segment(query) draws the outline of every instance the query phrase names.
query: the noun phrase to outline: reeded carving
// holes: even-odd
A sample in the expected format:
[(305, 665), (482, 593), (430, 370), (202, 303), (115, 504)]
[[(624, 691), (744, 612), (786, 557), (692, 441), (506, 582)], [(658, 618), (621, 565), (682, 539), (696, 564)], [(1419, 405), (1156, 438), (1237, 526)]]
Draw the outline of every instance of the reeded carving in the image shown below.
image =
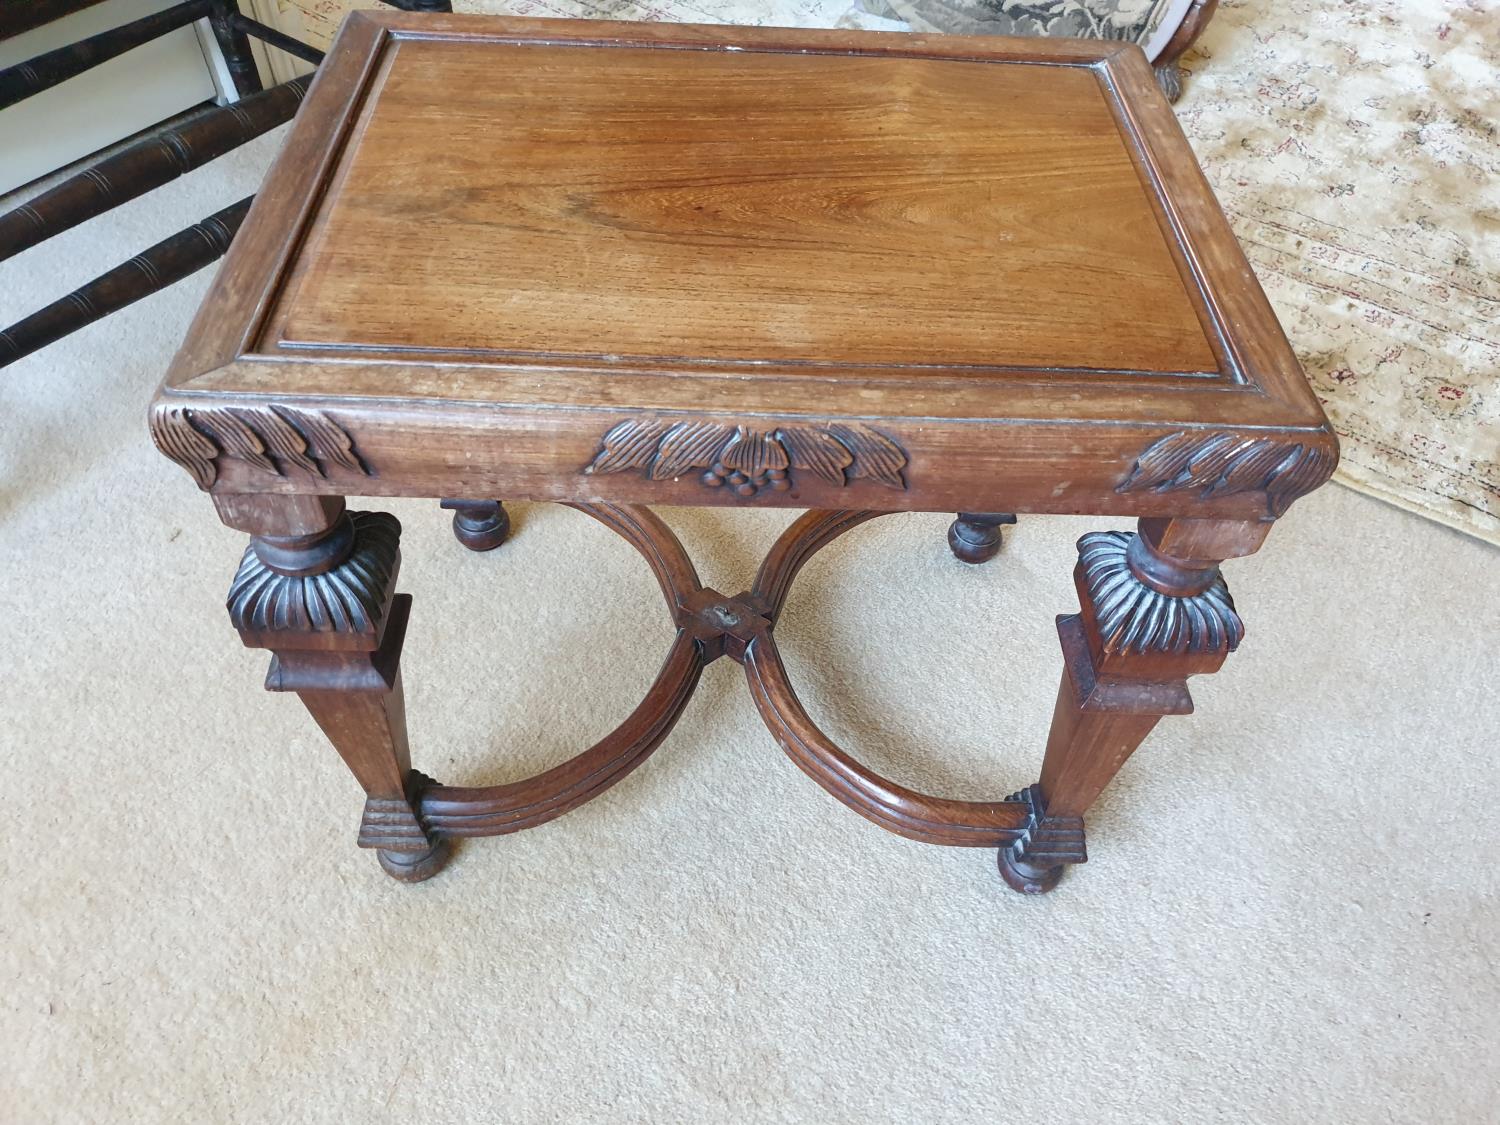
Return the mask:
[(418, 770), (411, 770), (408, 779), (409, 796), (398, 798), (367, 798), (362, 815), (357, 846), (397, 852), (423, 853), (431, 847), (432, 841), (414, 809), (421, 791), (438, 783)]
[(371, 474), (356, 452), (349, 434), (322, 412), (276, 405), (249, 407), (205, 407), (168, 406), (153, 411), (150, 418), (151, 436), (162, 453), (189, 471), (201, 489), (208, 489), (217, 478), (217, 457), (237, 458), (276, 476), (286, 476), (294, 470), (321, 477), (331, 465), (366, 476)]
[(1282, 438), (1248, 438), (1226, 433), (1188, 431), (1170, 435), (1153, 443), (1137, 459), (1129, 475), (1115, 490), (1121, 493), (1146, 490), (1164, 492), (1184, 490), (1197, 491), (1202, 498), (1253, 491), (1266, 493), (1269, 514), (1280, 517), (1292, 502), (1328, 481), (1337, 463), (1335, 452), (1323, 446), (1289, 442)]
[(1089, 596), (1106, 653), (1206, 653), (1234, 651), (1245, 633), (1223, 578), (1217, 574), (1208, 588), (1194, 595), (1174, 596), (1157, 591), (1137, 578), (1128, 565), (1127, 552), (1135, 534), (1113, 531), (1087, 534), (1079, 540), (1080, 564), (1084, 570)]
[(1025, 834), (1011, 846), (1012, 859), (1040, 868), (1049, 868), (1064, 864), (1085, 863), (1087, 859), (1084, 821), (1082, 817), (1050, 817), (1045, 814), (1039, 785), (1033, 785), (1007, 797), (1008, 801), (1026, 803), (1030, 812), (1031, 820)]
[(354, 535), (353, 551), (341, 564), (323, 573), (301, 576), (284, 575), (269, 568), (255, 552), (253, 546), (247, 549), (231, 587), (227, 605), (234, 627), (242, 632), (261, 633), (281, 631), (375, 635), (394, 578), (399, 556), (400, 523), (392, 514), (376, 512), (350, 512)]
[(834, 423), (822, 426), (783, 426), (763, 432), (745, 426), (699, 421), (669, 422), (657, 419), (622, 421), (606, 433), (594, 461), (583, 471), (589, 474), (608, 474), (640, 469), (652, 480), (670, 480), (694, 470), (705, 470), (700, 478), (707, 487), (729, 486), (738, 496), (749, 498), (765, 487), (784, 492), (792, 487), (791, 470), (806, 471), (839, 488), (864, 477), (890, 488), (905, 489), (906, 454), (894, 440), (860, 423)]

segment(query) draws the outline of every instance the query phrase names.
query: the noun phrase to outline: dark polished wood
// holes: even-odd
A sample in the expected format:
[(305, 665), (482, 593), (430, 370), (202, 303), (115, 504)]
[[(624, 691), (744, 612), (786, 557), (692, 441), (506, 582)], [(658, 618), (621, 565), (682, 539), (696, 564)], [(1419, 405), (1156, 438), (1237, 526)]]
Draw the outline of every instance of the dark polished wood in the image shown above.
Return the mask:
[[(1086, 857), (1084, 814), (1160, 717), (1188, 711), (1187, 677), (1216, 670), (1244, 633), (1218, 564), (1258, 549), (1275, 520), (1334, 471), (1338, 446), (1139, 49), (1110, 43), (356, 13), (349, 18), (150, 412), (152, 438), (210, 494), (224, 522), (253, 536), (229, 603), (242, 639), (275, 653), (271, 686), (300, 693), (368, 794), (361, 839), (398, 878), (432, 874), (447, 838), (506, 834), (548, 822), (617, 784), (667, 737), (710, 661), (739, 662), (759, 714), (792, 761), (838, 800), (879, 826), (922, 842), (997, 849), (1006, 883), (1031, 894)], [(1065, 670), (1039, 780), (994, 801), (925, 795), (879, 775), (824, 732), (799, 700), (774, 635), (794, 579), (814, 553), (867, 520), (896, 511), (959, 512), (949, 542), (969, 562), (992, 556), (1012, 512), (1135, 517), (1138, 529), (1085, 535), (1075, 575), (1081, 611), (1060, 620)], [(399, 656), (408, 603), (395, 593), (397, 527), (389, 516), (344, 513), (344, 494), (445, 497), (461, 542), (483, 550), (508, 530), (499, 497), (569, 504), (625, 537), (653, 570), (676, 632), (648, 694), (611, 734), (536, 777), (489, 788), (439, 785), (411, 768), (400, 706)], [(748, 591), (730, 595), (702, 584), (682, 544), (644, 504), (810, 508), (774, 543)], [(996, 293), (1066, 294), (1067, 299), (996, 300)], [(462, 113), (432, 90), (466, 90)]]
[[(295, 691), (347, 765), (367, 795), (358, 843), (378, 852), (383, 869), (402, 881), (418, 881), (437, 873), (447, 858), (448, 846), (425, 829), (415, 811), (431, 780), (411, 770), (399, 662), (412, 600), (394, 593), (399, 566), (399, 524), (391, 515), (345, 512), (341, 502), (324, 508), (325, 527), (292, 535), (263, 534), (253, 537), (231, 589), (228, 605), (231, 620), (246, 645), (271, 649), (274, 655), (266, 684), (268, 691)], [(235, 514), (239, 522), (257, 526), (258, 514), (249, 506)]]
[[(1139, 50), (1114, 43), (912, 36), (354, 12), (249, 219), (243, 252), (232, 254), (163, 387), (157, 407), (303, 401), (344, 428), (382, 493), (453, 495), (452, 445), (463, 443), (465, 492), (552, 500), (1177, 515), (1189, 486), (1135, 468), (1193, 454), (1175, 445), (1211, 435), (1229, 453), (1218, 477), (1194, 476), (1192, 506), (1203, 518), (1262, 519), (1331, 473), (1336, 440)], [(347, 478), (266, 473), (224, 449), (213, 487), (230, 491), (352, 490)], [(463, 115), (429, 95), (439, 86), (474, 91)], [(994, 301), (993, 293), (1061, 291), (1070, 301)], [(893, 115), (850, 111), (889, 100), (892, 90), (910, 91)]]
[(134, 48), (209, 15), (212, 7), (211, 0), (188, 0), (182, 3), (61, 48), (50, 51), (0, 71), (0, 110), (43, 91)]
[(295, 57), (311, 63), (315, 66), (320, 65), (325, 56), (323, 52), (275, 29), (236, 12), (230, 18), (229, 25), (233, 30), (266, 43)]
[(7, 39), (94, 6), (105, 0), (5, 0), (0, 6), (0, 40)]
[(1017, 516), (1007, 513), (960, 513), (948, 530), (948, 543), (955, 556), (962, 561), (972, 564), (978, 564), (994, 558), (1001, 549), (1003, 541), (1001, 528), (1005, 525), (1014, 525), (1017, 521)]
[(1154, 61), (1154, 68), (1158, 83), (1165, 96), (1172, 102), (1177, 101), (1182, 91), (1182, 71), (1179, 60), (1200, 38), (1217, 8), (1220, 0), (1192, 0), (1191, 5), (1171, 38)]
[(510, 519), (501, 502), (492, 500), (443, 499), (440, 507), (454, 512), (452, 523), (454, 535), (468, 549), (479, 552), (495, 549), (505, 542), (510, 533)]
[(14, 362), (80, 328), (164, 288), (214, 262), (225, 253), (251, 206), (247, 197), (159, 243), (62, 298), (0, 332), (0, 368)]
[(7, 258), (177, 178), (242, 145), (291, 119), (307, 90), (311, 78), (303, 76), (232, 104), (207, 111), (180, 125), (160, 131), (130, 145), (10, 211), (0, 216), (0, 261)]
[(246, 96), (262, 91), (263, 85), (248, 36), (239, 21), (243, 18), (240, 12), (238, 0), (211, 0), (210, 25), (239, 96)]

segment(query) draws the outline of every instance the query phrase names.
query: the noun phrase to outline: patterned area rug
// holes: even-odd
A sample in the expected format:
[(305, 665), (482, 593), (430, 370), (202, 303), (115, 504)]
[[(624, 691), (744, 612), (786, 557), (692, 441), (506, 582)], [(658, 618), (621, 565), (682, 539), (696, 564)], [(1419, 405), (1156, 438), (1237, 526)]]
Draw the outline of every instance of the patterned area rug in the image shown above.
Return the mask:
[[(1344, 443), (1340, 481), (1500, 546), (1500, 93), (1500, 7), (1492, 0), (1223, 0), (1203, 39), (1184, 61), (1191, 74), (1177, 112)], [(457, 9), (530, 15), (804, 26), (855, 22), (847, 0), (458, 0)], [(326, 39), (347, 8), (376, 6), (372, 0), (274, 0), (280, 7), (301, 9), (311, 39)]]
[(1500, 545), (1500, 7), (1492, 0), (1224, 0), (1198, 47), (1184, 60), (1191, 74), (1176, 110), (1343, 441), (1343, 457), (1337, 480)]

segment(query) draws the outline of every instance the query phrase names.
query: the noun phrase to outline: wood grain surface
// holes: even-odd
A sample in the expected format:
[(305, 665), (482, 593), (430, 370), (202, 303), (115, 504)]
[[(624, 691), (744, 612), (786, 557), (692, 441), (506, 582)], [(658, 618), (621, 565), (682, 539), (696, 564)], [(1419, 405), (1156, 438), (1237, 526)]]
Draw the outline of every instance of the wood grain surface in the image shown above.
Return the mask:
[[(282, 314), (281, 337), (289, 343), (654, 359), (664, 363), (776, 360), (822, 365), (1011, 366), (1214, 373), (1218, 365), (1097, 77), (1089, 68), (751, 52), (699, 52), (414, 40), (400, 43), (372, 95), (328, 206), (318, 218)], [(432, 97), (435, 88), (466, 91), (458, 101)]]

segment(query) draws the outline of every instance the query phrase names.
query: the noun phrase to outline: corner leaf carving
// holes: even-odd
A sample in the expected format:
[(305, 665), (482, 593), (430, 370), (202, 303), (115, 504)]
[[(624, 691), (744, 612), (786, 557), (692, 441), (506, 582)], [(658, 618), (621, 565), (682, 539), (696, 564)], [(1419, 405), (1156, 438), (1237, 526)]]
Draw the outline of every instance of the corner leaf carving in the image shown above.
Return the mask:
[(906, 453), (893, 439), (860, 423), (837, 423), (824, 426), (786, 425), (764, 431), (746, 426), (703, 421), (666, 422), (655, 418), (621, 422), (604, 434), (600, 450), (584, 473), (607, 474), (636, 470), (653, 480), (673, 479), (695, 470), (702, 470), (701, 481), (708, 487), (728, 487), (745, 499), (765, 488), (785, 492), (793, 486), (793, 472), (807, 472), (838, 488), (864, 477), (889, 488), (905, 490)]
[(1141, 653), (1196, 654), (1234, 651), (1244, 636), (1244, 628), (1222, 575), (1216, 577), (1210, 588), (1191, 596), (1173, 596), (1158, 591), (1142, 582), (1128, 567), (1127, 554), (1133, 533), (1115, 531), (1087, 534), (1079, 542), (1079, 560), (1106, 653)]
[(219, 457), (239, 459), (267, 473), (284, 477), (295, 471), (323, 478), (330, 466), (368, 477), (370, 470), (359, 457), (349, 434), (323, 412), (276, 405), (245, 407), (204, 407), (167, 406), (153, 410), (149, 420), (153, 440), (162, 453), (186, 469), (201, 489), (209, 489), (217, 479)]
[(1244, 492), (1264, 492), (1270, 516), (1282, 516), (1293, 501), (1324, 484), (1332, 474), (1338, 457), (1328, 446), (1289, 442), (1282, 438), (1247, 438), (1229, 433), (1188, 431), (1169, 435), (1153, 443), (1139, 456), (1126, 479), (1115, 490), (1120, 493), (1149, 490), (1160, 493), (1183, 490), (1197, 491), (1203, 499)]

